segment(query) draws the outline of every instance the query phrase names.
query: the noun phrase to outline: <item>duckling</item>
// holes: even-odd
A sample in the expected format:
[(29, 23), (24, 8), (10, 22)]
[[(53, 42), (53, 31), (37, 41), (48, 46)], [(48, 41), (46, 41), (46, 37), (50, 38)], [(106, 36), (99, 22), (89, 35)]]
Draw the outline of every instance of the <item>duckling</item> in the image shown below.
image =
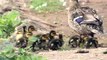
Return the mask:
[(52, 39), (49, 43), (49, 48), (52, 50), (57, 50), (61, 48), (59, 47), (62, 47), (64, 43), (63, 39), (63, 35), (61, 33), (60, 35), (59, 33), (58, 38)]
[(44, 35), (40, 35), (39, 37), (40, 38), (31, 44), (33, 45), (29, 48), (32, 48), (32, 51), (36, 51), (41, 49), (46, 50), (48, 50), (48, 45), (47, 45), (49, 40), (47, 39), (49, 39), (47, 34), (42, 34)]
[(75, 35), (71, 37), (70, 38), (68, 43), (71, 48), (76, 48), (77, 47), (79, 43), (80, 37), (79, 35)]
[(49, 38), (49, 42), (50, 41), (55, 38), (55, 37), (57, 34), (55, 30), (51, 30), (48, 35)]
[(25, 48), (26, 47), (28, 43), (28, 39), (25, 34), (26, 34), (26, 26), (24, 26), (22, 27), (23, 31), (17, 31), (16, 36), (16, 47)]
[(98, 44), (99, 46), (97, 39), (97, 37), (92, 37), (94, 38), (89, 38), (89, 40), (87, 42), (86, 48), (95, 47), (93, 48), (98, 48)]
[(28, 26), (28, 30), (29, 32), (36, 31), (35, 27), (33, 25), (29, 25), (31, 26)]

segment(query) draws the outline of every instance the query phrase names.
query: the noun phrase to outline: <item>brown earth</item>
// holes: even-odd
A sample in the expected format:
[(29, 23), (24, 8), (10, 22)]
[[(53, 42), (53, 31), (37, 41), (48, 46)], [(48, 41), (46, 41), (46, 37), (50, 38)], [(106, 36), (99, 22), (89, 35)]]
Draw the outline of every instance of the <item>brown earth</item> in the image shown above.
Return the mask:
[[(64, 51), (50, 51), (44, 52), (40, 52), (36, 55), (40, 55), (45, 57), (49, 60), (106, 60), (107, 55), (103, 54), (104, 51), (107, 51), (107, 48), (98, 48), (94, 49), (84, 49), (89, 51), (89, 53), (83, 53), (85, 54), (77, 53), (76, 52), (81, 49), (76, 49), (72, 50), (72, 49)], [(35, 13), (34, 16), (37, 17), (38, 17), (44, 21), (50, 24), (57, 26), (57, 28), (55, 28), (56, 31), (64, 34), (66, 38), (65, 37), (64, 39), (66, 43), (67, 41), (69, 39), (65, 39), (68, 37), (73, 35), (76, 34), (68, 25), (67, 20), (67, 11), (65, 10), (57, 12), (45, 13)], [(104, 34), (100, 35), (98, 35), (99, 41), (99, 43), (107, 44), (107, 37), (106, 39), (107, 35), (106, 31), (107, 29), (106, 27), (107, 23), (106, 21), (107, 17), (106, 18), (107, 13), (106, 15), (107, 9), (107, 1), (105, 0), (97, 0), (99, 1), (95, 0), (90, 0), (91, 2), (86, 4), (86, 6), (88, 6), (92, 7), (97, 10), (98, 13), (102, 18), (104, 22), (104, 32), (105, 30)], [(63, 48), (66, 49), (67, 45), (68, 44), (65, 44)]]
[[(107, 48), (98, 48), (94, 49), (79, 49), (64, 51), (53, 51), (43, 52), (39, 52), (41, 53), (37, 54), (45, 57), (49, 60), (107, 60), (106, 57), (107, 59), (107, 54), (103, 54), (103, 52), (107, 51)], [(89, 51), (89, 53), (75, 53), (78, 51), (81, 50)]]
[[(68, 23), (67, 18), (68, 20), (67, 15), (67, 10), (66, 9), (58, 12), (54, 12), (42, 13), (38, 13), (34, 11), (30, 11), (32, 10), (28, 8), (20, 8), (21, 11), (19, 11), (23, 14), (22, 15), (21, 17), (25, 18), (29, 18), (34, 20), (43, 21), (47, 23), (58, 27), (54, 28), (51, 29), (53, 29), (60, 33), (62, 33), (66, 38), (65, 39), (68, 37), (73, 35), (77, 33), (75, 32), (68, 26)], [(100, 43), (104, 43), (102, 42), (107, 43), (106, 39), (107, 33), (106, 29), (107, 30), (106, 26), (107, 24), (106, 20), (107, 18), (106, 16), (107, 14), (106, 15), (107, 9), (107, 1), (105, 0), (97, 0), (99, 1), (95, 0), (90, 0), (90, 3), (86, 3), (85, 6), (89, 6), (95, 8), (93, 9), (97, 10), (98, 13), (102, 18), (104, 22), (104, 32), (105, 30), (104, 34), (100, 35), (98, 35), (100, 42)], [(16, 1), (15, 4), (16, 2), (18, 6), (19, 5), (21, 7), (26, 7), (26, 4), (24, 3), (28, 0), (13, 0), (11, 1)], [(80, 0), (83, 1), (85, 0)], [(25, 1), (25, 2), (21, 2), (24, 1)]]
[[(67, 51), (53, 51), (45, 52), (41, 52), (37, 55), (40, 55), (46, 57), (48, 60), (107, 60), (107, 59), (106, 59), (107, 55), (103, 54), (104, 51), (107, 51), (107, 48), (99, 48), (95, 49), (86, 49), (90, 52), (88, 53), (83, 53), (85, 54), (78, 53), (74, 53), (76, 52), (80, 49), (71, 50)], [(63, 11), (51, 13), (41, 14), (37, 14), (37, 16), (41, 18), (42, 19), (43, 19), (49, 23), (54, 24), (54, 21), (58, 23), (56, 25), (59, 27), (55, 29), (61, 32), (67, 36), (70, 36), (75, 34), (75, 32), (70, 28), (69, 27), (67, 23), (67, 14), (66, 10)], [(107, 19), (106, 21), (107, 17), (106, 18), (107, 14), (106, 11), (107, 13), (107, 0), (97, 0), (99, 1), (95, 0), (90, 0), (91, 2), (85, 5), (87, 6), (94, 7), (92, 8), (96, 9), (100, 16), (102, 16), (104, 23), (104, 29), (105, 33), (103, 34), (98, 36), (100, 44), (101, 43), (107, 44), (107, 40), (106, 36), (107, 38), (107, 32), (106, 34), (107, 30), (107, 27), (106, 29), (107, 23)]]
[[(89, 53), (79, 54), (81, 53), (74, 53), (76, 52), (81, 49), (68, 50), (66, 51), (55, 51), (41, 52), (37, 54), (45, 57), (49, 60), (107, 60), (106, 57), (107, 59), (107, 53), (106, 55), (102, 53), (105, 51), (107, 51), (107, 48), (98, 48), (94, 49), (84, 49), (89, 51)], [(50, 24), (57, 26), (58, 27), (54, 29), (57, 30), (59, 32), (64, 34), (66, 38), (67, 37), (71, 36), (75, 34), (77, 34), (68, 26), (67, 19), (67, 11), (65, 10), (57, 12), (45, 13), (34, 13), (33, 11), (34, 15), (32, 13), (28, 13), (29, 15), (33, 15), (33, 16), (38, 17), (44, 21)], [(107, 27), (106, 29), (107, 25), (107, 19), (106, 21), (107, 17), (106, 18), (107, 14), (107, 0), (90, 0), (90, 3), (87, 3), (86, 6), (88, 6), (92, 7), (97, 10), (98, 14), (101, 16), (102, 16), (104, 23), (104, 29), (105, 33), (101, 35), (98, 36), (99, 40), (100, 44), (101, 43), (107, 44), (107, 37), (106, 39), (107, 35)], [(25, 13), (24, 15), (26, 15)]]
[[(67, 12), (68, 11), (64, 10), (59, 12), (55, 12), (40, 14), (36, 14), (36, 16), (40, 18), (49, 23), (57, 26), (58, 27), (54, 29), (56, 30), (61, 33), (62, 33), (67, 37), (71, 36), (77, 33), (75, 32), (68, 26), (67, 19)], [(96, 0), (92, 1), (94, 0), (90, 0), (90, 3), (86, 3), (86, 6), (89, 6), (97, 10), (98, 14), (102, 17), (104, 24), (103, 23), (104, 29), (104, 34), (98, 36), (101, 43), (104, 43), (102, 42), (107, 43), (106, 37), (107, 35), (107, 27), (106, 29), (107, 23), (107, 19), (106, 21), (107, 17), (106, 18), (107, 14), (106, 11), (107, 13), (107, 1), (105, 0), (97, 0), (99, 1)]]

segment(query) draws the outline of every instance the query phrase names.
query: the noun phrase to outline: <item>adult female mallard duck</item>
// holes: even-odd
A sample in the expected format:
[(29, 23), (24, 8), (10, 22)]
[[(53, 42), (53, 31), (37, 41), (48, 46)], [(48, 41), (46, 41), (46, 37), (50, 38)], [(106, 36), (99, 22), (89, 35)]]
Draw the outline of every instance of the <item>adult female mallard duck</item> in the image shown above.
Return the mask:
[[(103, 25), (102, 27), (103, 23), (103, 22), (100, 17), (97, 13), (95, 9), (94, 11), (94, 9), (87, 6), (83, 7), (79, 4), (78, 0), (70, 0), (69, 8), (68, 13), (68, 23), (71, 28), (76, 32), (80, 35), (78, 36), (84, 36), (88, 38), (88, 41), (91, 41), (95, 46), (96, 48), (96, 44), (93, 43), (96, 43), (92, 41), (95, 41), (93, 39), (95, 34), (102, 33), (103, 33)], [(88, 48), (90, 44), (90, 42), (88, 42), (86, 47)], [(80, 41), (82, 41), (81, 38)], [(70, 41), (72, 40), (71, 38)], [(73, 42), (75, 42), (74, 40)]]
[(79, 0), (71, 0), (69, 1), (73, 4), (70, 6), (68, 7), (70, 7), (68, 11), (68, 19), (69, 17), (68, 22), (69, 26), (75, 31), (80, 34), (87, 34), (94, 33), (95, 34), (100, 32), (103, 33), (103, 28), (102, 24), (103, 26), (103, 21), (101, 19), (98, 15), (96, 11), (97, 10), (95, 10), (92, 8), (85, 6), (87, 7), (81, 7), (81, 6), (78, 1)]

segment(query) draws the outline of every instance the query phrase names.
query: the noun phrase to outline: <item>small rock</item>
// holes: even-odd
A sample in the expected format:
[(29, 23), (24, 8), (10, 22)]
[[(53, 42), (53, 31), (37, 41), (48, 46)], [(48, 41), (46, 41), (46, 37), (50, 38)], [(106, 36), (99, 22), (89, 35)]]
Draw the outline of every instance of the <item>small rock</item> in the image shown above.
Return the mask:
[(81, 50), (80, 50), (75, 53), (89, 53), (89, 51)]
[(107, 54), (107, 51), (106, 51), (104, 52), (103, 53), (103, 54)]

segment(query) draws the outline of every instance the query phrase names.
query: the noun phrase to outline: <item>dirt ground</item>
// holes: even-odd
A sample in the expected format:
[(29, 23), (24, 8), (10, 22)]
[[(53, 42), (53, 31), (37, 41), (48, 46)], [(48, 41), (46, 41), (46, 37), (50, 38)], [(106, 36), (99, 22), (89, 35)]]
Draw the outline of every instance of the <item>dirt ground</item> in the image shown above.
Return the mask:
[[(107, 56), (107, 54), (103, 54), (103, 52), (107, 51), (107, 48), (98, 48), (94, 49), (79, 49), (64, 51), (51, 51), (45, 52), (41, 52), (37, 55), (40, 55), (46, 57), (48, 60), (107, 60), (106, 58)], [(89, 53), (75, 53), (78, 51), (81, 50), (89, 51)]]
[[(104, 51), (107, 51), (107, 48), (98, 48), (94, 49), (84, 49), (89, 51), (89, 53), (79, 54), (81, 53), (74, 53), (76, 52), (81, 49), (75, 49), (73, 50), (74, 49), (63, 51), (52, 51), (44, 52), (40, 52), (36, 55), (40, 55), (45, 57), (49, 60), (107, 60), (106, 57), (107, 59), (107, 54), (103, 54)], [(66, 9), (58, 12), (44, 13), (36, 13), (35, 16), (53, 25), (57, 26), (55, 29), (56, 31), (63, 34), (66, 38), (75, 34), (77, 34), (68, 26), (67, 17), (67, 11)], [(107, 25), (107, 19), (106, 21), (107, 17), (106, 18), (107, 14), (107, 0), (90, 0), (90, 3), (88, 3), (84, 6), (88, 6), (92, 7), (97, 10), (98, 14), (102, 17), (104, 23), (103, 27), (104, 25), (104, 34), (98, 35), (99, 41), (101, 43), (107, 44), (107, 37), (106, 39), (107, 35), (107, 27), (106, 29)]]
[[(59, 12), (55, 12), (40, 14), (36, 14), (37, 16), (38, 17), (49, 23), (57, 26), (57, 28), (55, 28), (56, 31), (61, 33), (65, 35), (65, 37), (68, 37), (73, 35), (76, 34), (68, 25), (67, 16), (67, 10), (66, 9), (64, 10)], [(106, 11), (107, 13), (107, 1), (105, 0), (97, 0), (99, 1), (96, 0), (92, 1), (94, 0), (90, 0), (90, 3), (86, 3), (85, 6), (89, 6), (97, 10), (98, 14), (101, 16), (104, 23), (103, 25), (104, 27), (104, 34), (98, 35), (100, 42), (102, 43), (104, 43), (102, 42), (107, 43), (106, 37), (107, 35), (107, 27), (106, 29), (107, 23), (107, 19), (106, 21), (107, 17), (106, 18), (107, 14)]]
[[(78, 53), (78, 54), (76, 53), (74, 53), (80, 49), (78, 49), (66, 51), (53, 51), (45, 52), (41, 52), (38, 54), (44, 56), (49, 60), (106, 60), (107, 54), (106, 55), (102, 53), (105, 51), (107, 51), (107, 48), (99, 48), (95, 49), (85, 49), (89, 51), (89, 53), (82, 54)], [(57, 26), (56, 30), (65, 35), (67, 36), (65, 37), (71, 36), (75, 34), (75, 32), (70, 28), (69, 27), (67, 23), (67, 14), (66, 10), (63, 10), (63, 11), (51, 13), (41, 14), (37, 14), (37, 16), (52, 24), (56, 23), (58, 23), (54, 25), (58, 25)], [(98, 35), (99, 41), (101, 43), (107, 44), (107, 37), (106, 39), (107, 35), (107, 27), (106, 29), (107, 25), (107, 19), (106, 21), (107, 17), (106, 18), (107, 14), (107, 0), (90, 0), (91, 2), (86, 4), (86, 6), (88, 6), (92, 7), (97, 10), (98, 14), (102, 17), (104, 23), (103, 27), (104, 25), (104, 34)]]

